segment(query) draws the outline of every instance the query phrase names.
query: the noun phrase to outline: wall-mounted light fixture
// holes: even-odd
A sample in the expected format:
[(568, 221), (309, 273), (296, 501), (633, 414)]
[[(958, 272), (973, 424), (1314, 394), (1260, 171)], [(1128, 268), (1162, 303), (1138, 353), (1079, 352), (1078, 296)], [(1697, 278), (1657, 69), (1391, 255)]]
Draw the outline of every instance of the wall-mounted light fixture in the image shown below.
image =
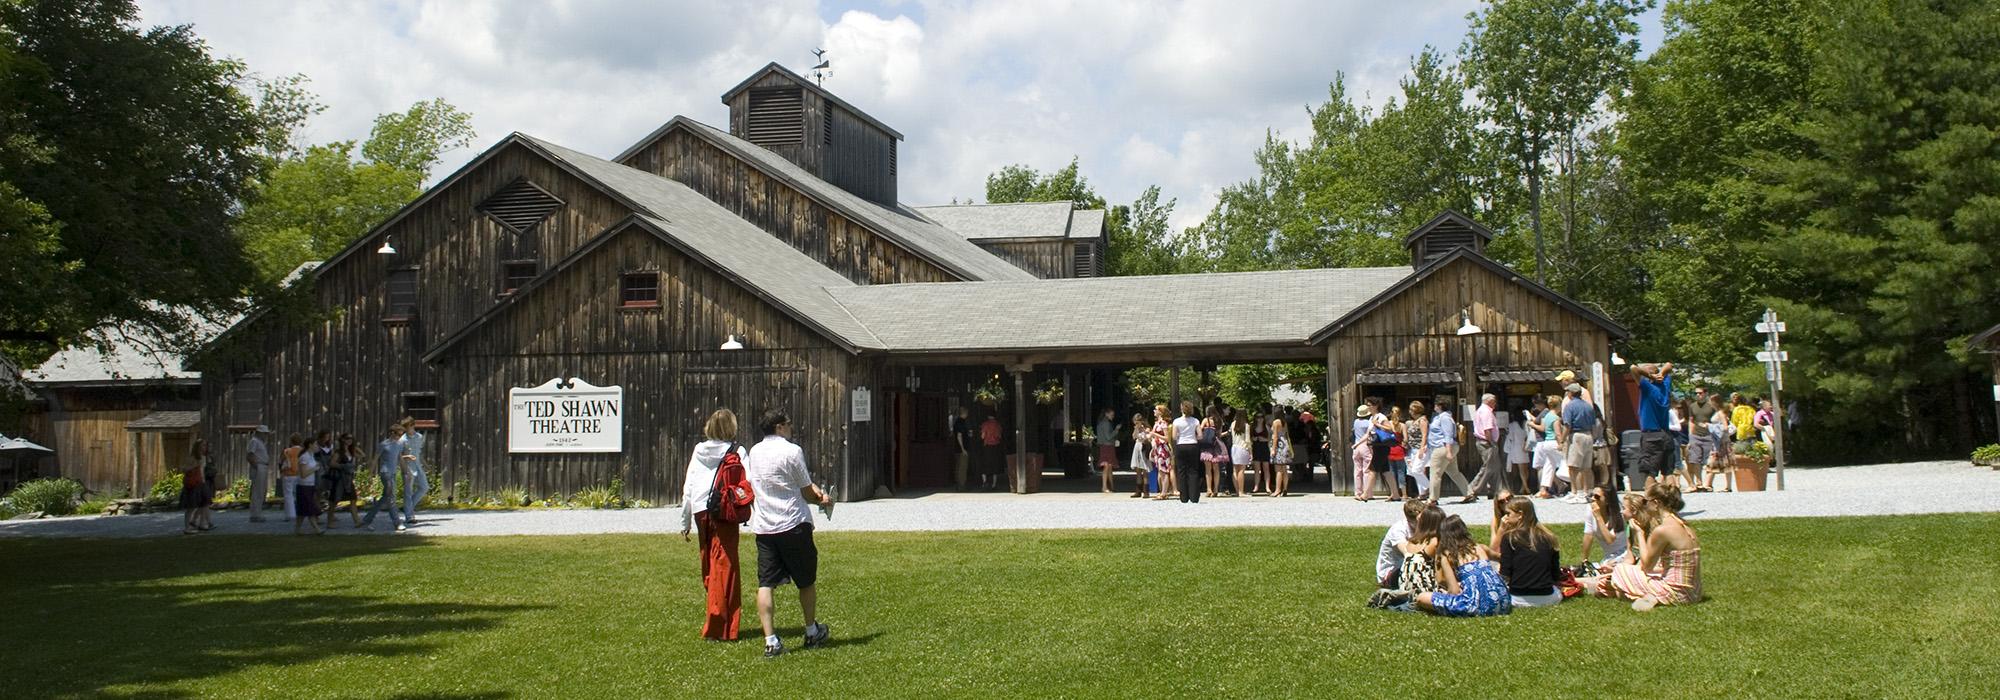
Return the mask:
[(721, 350), (740, 350), (744, 348), (743, 344), (735, 338), (731, 333), (720, 347)]
[(375, 251), (379, 254), (388, 255), (393, 255), (397, 253), (396, 249), (391, 244), (388, 238), (385, 236), (383, 244)]
[(1460, 336), (1478, 334), (1483, 332), (1479, 326), (1473, 324), (1470, 319), (1469, 308), (1461, 311), (1462, 324), (1456, 333)]

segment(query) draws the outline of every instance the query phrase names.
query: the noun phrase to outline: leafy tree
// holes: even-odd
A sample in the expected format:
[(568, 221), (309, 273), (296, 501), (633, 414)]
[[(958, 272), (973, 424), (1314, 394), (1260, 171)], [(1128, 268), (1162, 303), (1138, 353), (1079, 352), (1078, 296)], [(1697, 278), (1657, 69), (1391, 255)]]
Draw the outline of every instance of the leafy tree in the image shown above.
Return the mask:
[(145, 325), (162, 337), (184, 341), (197, 319), (172, 309), (193, 309), (195, 316), (225, 315), (253, 281), (239, 241), (231, 232), (234, 215), (267, 165), (261, 146), (293, 125), (261, 109), (243, 90), (248, 82), (243, 64), (214, 58), (188, 26), (137, 29), (138, 13), (131, 0), (60, 2), (0, 1), (0, 237), (9, 272), (0, 281), (0, 338), (9, 356), (27, 367), (100, 326)]
[(986, 200), (991, 203), (1049, 202), (1070, 201), (1080, 209), (1103, 209), (1106, 201), (1097, 194), (1080, 172), (1080, 162), (1074, 157), (1066, 167), (1045, 174), (1025, 165), (1009, 165), (987, 177)]
[(1113, 207), (1107, 217), (1109, 247), (1106, 253), (1106, 275), (1114, 276), (1173, 274), (1187, 264), (1183, 242), (1170, 231), (1169, 223), (1177, 200), (1160, 201), (1161, 192), (1158, 186), (1150, 186), (1131, 205)]
[(1624, 166), (1635, 201), (1654, 212), (1649, 229), (1638, 234), (1658, 243), (1644, 258), (1646, 319), (1640, 340), (1656, 342), (1654, 352), (1718, 370), (1749, 357), (1757, 340), (1744, 330), (1759, 313), (1764, 292), (1790, 276), (1756, 249), (1739, 243), (1770, 238), (1745, 161), (1753, 153), (1792, 157), (1803, 153), (1807, 141), (1795, 132), (1798, 117), (1808, 109), (1808, 83), (1814, 67), (1807, 45), (1826, 15), (1826, 0), (1705, 0), (1668, 3), (1663, 12), (1665, 41), (1635, 69), (1630, 92), (1616, 103), (1621, 114), (1612, 155)]
[(1979, 1), (1856, 0), (1831, 4), (1822, 32), (1808, 44), (1813, 70), (1808, 84), (1811, 107), (1790, 130), (1806, 144), (1801, 154), (1762, 150), (1749, 161), (1759, 205), (1773, 236), (1745, 244), (1790, 272), (1786, 284), (1769, 286), (1766, 299), (1789, 321), (1795, 388), (1818, 401), (1817, 428), (1836, 435), (1878, 436), (1898, 434), (1918, 453), (1961, 452), (1973, 444), (1972, 426), (1985, 411), (1972, 409), (1972, 398), (1982, 385), (1965, 355), (1952, 352), (1966, 337), (1992, 324), (2000, 304), (2000, 283), (1992, 275), (2000, 255), (2000, 108), (2000, 7)]
[(469, 116), (440, 99), (417, 103), (404, 112), (378, 115), (369, 139), (358, 147), (363, 158), (355, 159), (356, 142), (342, 141), (309, 147), (283, 156), (259, 186), (256, 201), (244, 211), (239, 229), (262, 280), (277, 282), (303, 262), (327, 259), (421, 194), (423, 183), (444, 152), (468, 144), (473, 135)]
[[(1537, 279), (1547, 279), (1542, 217), (1543, 179), (1547, 159), (1556, 155), (1563, 176), (1572, 174), (1584, 127), (1595, 113), (1598, 102), (1620, 90), (1638, 48), (1636, 16), (1652, 6), (1651, 0), (1492, 0), (1484, 12), (1467, 15), (1472, 27), (1461, 49), (1469, 82), (1477, 91), (1515, 172), (1525, 178), (1531, 227), (1535, 242)], [(1565, 243), (1573, 242), (1574, 207), (1565, 207)]]

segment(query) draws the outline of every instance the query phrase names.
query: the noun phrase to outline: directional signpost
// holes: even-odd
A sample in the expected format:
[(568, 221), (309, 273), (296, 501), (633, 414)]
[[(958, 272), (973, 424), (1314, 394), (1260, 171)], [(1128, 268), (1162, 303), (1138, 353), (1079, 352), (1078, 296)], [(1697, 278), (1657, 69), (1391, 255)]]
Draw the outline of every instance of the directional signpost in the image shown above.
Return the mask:
[(1780, 348), (1780, 335), (1786, 331), (1786, 324), (1779, 320), (1775, 311), (1767, 307), (1759, 323), (1755, 325), (1754, 330), (1767, 336), (1764, 350), (1756, 353), (1756, 359), (1765, 364), (1767, 379), (1770, 383), (1773, 412), (1772, 427), (1773, 444), (1772, 449), (1777, 490), (1783, 490), (1785, 457), (1784, 442), (1784, 405), (1780, 396), (1783, 386), (1783, 365), (1788, 359), (1788, 353)]

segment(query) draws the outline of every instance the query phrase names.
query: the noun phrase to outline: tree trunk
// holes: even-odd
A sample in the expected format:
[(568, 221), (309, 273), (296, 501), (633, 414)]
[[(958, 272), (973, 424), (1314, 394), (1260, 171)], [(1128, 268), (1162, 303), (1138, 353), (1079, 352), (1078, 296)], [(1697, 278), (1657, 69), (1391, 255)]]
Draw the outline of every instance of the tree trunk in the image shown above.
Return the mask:
[(1576, 217), (1576, 184), (1574, 171), (1576, 166), (1577, 155), (1574, 131), (1566, 135), (1562, 158), (1558, 159), (1562, 169), (1560, 176), (1563, 180), (1565, 197), (1564, 232), (1564, 248), (1566, 272), (1564, 276), (1564, 291), (1566, 295), (1573, 298), (1577, 296), (1577, 257), (1574, 250), (1574, 233)]
[(1541, 183), (1539, 154), (1535, 154), (1530, 160), (1528, 172), (1528, 186), (1530, 202), (1531, 226), (1535, 240), (1536, 258), (1536, 281), (1546, 286), (1546, 261), (1541, 212)]

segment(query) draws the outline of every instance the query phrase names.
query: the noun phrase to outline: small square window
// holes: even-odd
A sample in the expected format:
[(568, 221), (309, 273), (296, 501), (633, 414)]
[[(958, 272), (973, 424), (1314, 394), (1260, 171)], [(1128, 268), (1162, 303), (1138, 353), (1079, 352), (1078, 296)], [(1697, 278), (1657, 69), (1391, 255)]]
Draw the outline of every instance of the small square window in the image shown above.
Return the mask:
[(407, 393), (402, 395), (403, 405), (403, 415), (407, 415), (413, 419), (417, 427), (428, 428), (436, 428), (439, 424), (439, 417), (438, 399), (435, 393)]
[(384, 321), (408, 321), (416, 316), (418, 304), (417, 275), (418, 270), (413, 267), (389, 270), (386, 282), (387, 296), (384, 317)]
[(263, 382), (260, 374), (244, 375), (234, 381), (230, 393), (231, 408), (229, 422), (230, 428), (249, 429), (263, 423)]
[(622, 274), (620, 298), (622, 305), (626, 307), (659, 307), (659, 272), (637, 272)]
[(524, 286), (535, 277), (538, 271), (538, 264), (533, 261), (510, 261), (502, 264), (501, 295), (510, 294)]

